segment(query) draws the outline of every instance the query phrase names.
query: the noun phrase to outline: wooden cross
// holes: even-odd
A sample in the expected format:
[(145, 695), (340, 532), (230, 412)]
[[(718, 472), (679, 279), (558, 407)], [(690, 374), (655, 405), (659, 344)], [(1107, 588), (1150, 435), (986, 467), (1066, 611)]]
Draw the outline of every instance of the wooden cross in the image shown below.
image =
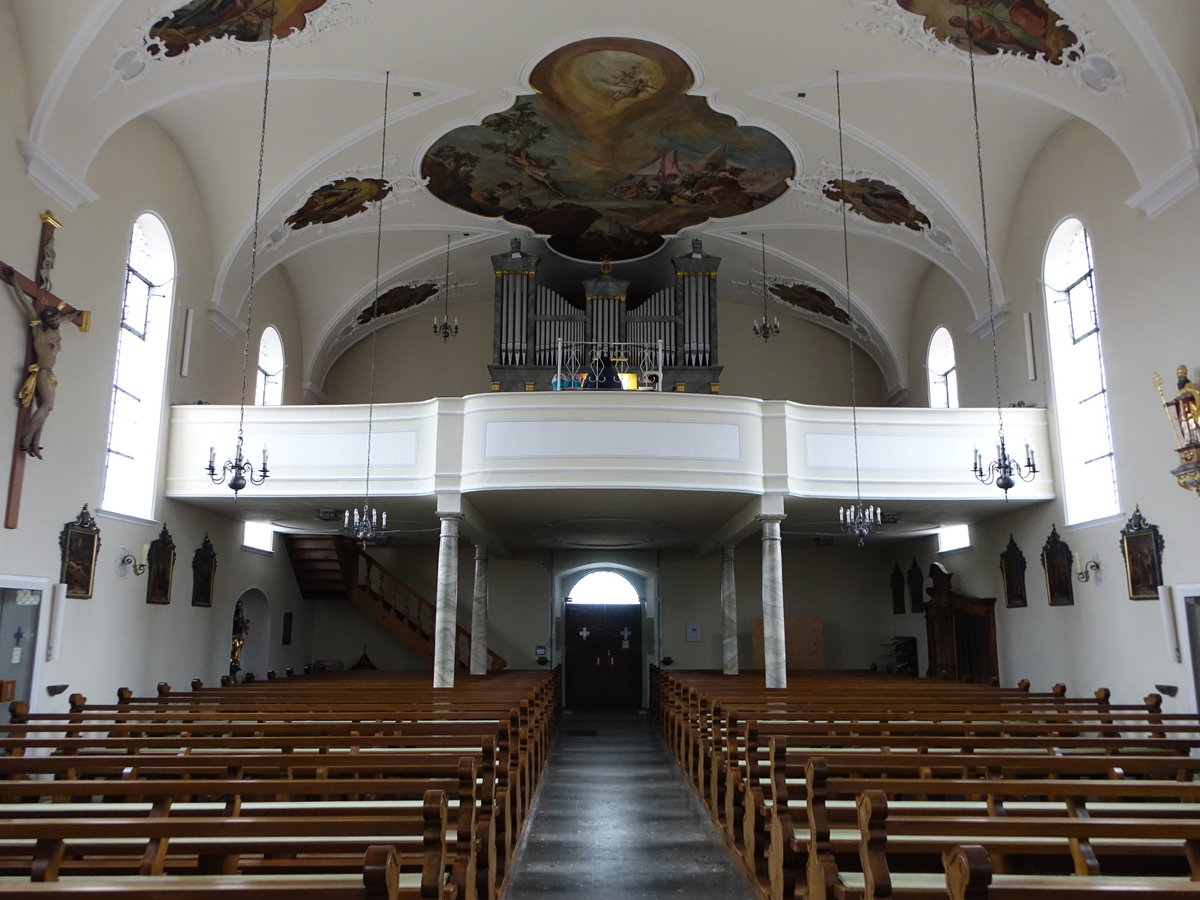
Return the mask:
[[(54, 262), (53, 240), (55, 231), (60, 225), (49, 210), (42, 214), (37, 260), (36, 280), (30, 279), (0, 260), (0, 278), (26, 297), (36, 313), (40, 315), (43, 310), (53, 308), (58, 310), (62, 318), (73, 322), (82, 333), (88, 331), (90, 326), (90, 311), (77, 309), (56, 296), (50, 290), (50, 275)], [(26, 406), (17, 400), (18, 409), (4, 528), (15, 529), (18, 523), (25, 462), (28, 454), (21, 449), (20, 443), (32, 414), (32, 406)], [(23, 383), (30, 366), (36, 361), (32, 335), (27, 338), (25, 360), (20, 372)]]

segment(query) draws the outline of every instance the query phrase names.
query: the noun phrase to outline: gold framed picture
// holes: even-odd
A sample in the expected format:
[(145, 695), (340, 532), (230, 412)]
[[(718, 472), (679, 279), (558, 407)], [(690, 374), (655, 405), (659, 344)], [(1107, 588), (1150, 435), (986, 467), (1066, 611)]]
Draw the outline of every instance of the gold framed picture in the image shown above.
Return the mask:
[(66, 523), (60, 537), (62, 560), (60, 579), (67, 587), (66, 597), (91, 598), (93, 594), (95, 567), (100, 543), (99, 528), (85, 503), (76, 520)]
[(1135, 511), (1121, 532), (1121, 550), (1125, 561), (1129, 599), (1135, 600), (1149, 600), (1158, 599), (1158, 587), (1163, 583), (1162, 566), (1162, 556), (1164, 541), (1157, 527), (1147, 522), (1140, 512), (1140, 508), (1135, 507)]
[(150, 544), (147, 558), (148, 572), (146, 602), (152, 604), (169, 604), (173, 569), (175, 558), (175, 545), (165, 523), (160, 536)]

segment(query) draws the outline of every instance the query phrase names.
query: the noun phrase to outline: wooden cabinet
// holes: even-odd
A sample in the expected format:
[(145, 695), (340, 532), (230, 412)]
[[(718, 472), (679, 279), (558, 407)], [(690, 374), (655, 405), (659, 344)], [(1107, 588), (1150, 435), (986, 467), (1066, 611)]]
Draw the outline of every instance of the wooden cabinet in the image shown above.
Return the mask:
[(988, 684), (999, 678), (994, 609), (995, 599), (970, 597), (954, 591), (951, 585), (952, 574), (935, 562), (930, 568), (931, 586), (925, 590), (929, 597), (925, 605), (929, 663), (926, 676), (948, 680)]

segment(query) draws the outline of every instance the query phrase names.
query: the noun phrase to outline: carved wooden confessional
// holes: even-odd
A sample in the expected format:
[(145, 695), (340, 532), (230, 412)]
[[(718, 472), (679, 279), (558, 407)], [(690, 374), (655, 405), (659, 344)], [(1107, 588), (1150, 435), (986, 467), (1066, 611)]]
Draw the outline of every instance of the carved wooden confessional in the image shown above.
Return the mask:
[(716, 274), (721, 259), (704, 254), (700, 239), (693, 240), (691, 253), (672, 258), (675, 284), (663, 287), (630, 309), (626, 299), (630, 282), (612, 277), (609, 265), (601, 265), (600, 277), (583, 281), (583, 307), (536, 281), (540, 257), (522, 252), (519, 239), (513, 238), (509, 253), (491, 256), (495, 278), (493, 364), (489, 366), (493, 391), (551, 390), (561, 367), (562, 347), (584, 348), (584, 369), (592, 356), (612, 352), (633, 354), (641, 347), (645, 353), (661, 353), (661, 390), (717, 393), (721, 368), (718, 364)]
[(970, 597), (954, 591), (951, 586), (952, 575), (935, 562), (929, 569), (932, 585), (926, 592), (930, 598), (925, 604), (929, 663), (927, 675), (932, 678), (988, 684), (999, 675), (994, 607), (996, 599)]

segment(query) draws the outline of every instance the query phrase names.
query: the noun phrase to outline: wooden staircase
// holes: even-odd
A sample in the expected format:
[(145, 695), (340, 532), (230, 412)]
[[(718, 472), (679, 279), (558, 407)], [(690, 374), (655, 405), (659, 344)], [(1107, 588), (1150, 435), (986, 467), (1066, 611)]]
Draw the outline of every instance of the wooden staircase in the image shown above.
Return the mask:
[[(336, 534), (284, 534), (285, 544), (302, 596), (308, 599), (348, 599), (381, 627), (430, 662), (434, 662), (434, 629), (437, 606), (387, 569), (350, 539)], [(456, 625), (455, 656), (457, 666), (469, 670), (471, 635), (467, 629)], [(494, 672), (505, 669), (507, 661), (489, 649), (488, 654), (488, 670)]]

